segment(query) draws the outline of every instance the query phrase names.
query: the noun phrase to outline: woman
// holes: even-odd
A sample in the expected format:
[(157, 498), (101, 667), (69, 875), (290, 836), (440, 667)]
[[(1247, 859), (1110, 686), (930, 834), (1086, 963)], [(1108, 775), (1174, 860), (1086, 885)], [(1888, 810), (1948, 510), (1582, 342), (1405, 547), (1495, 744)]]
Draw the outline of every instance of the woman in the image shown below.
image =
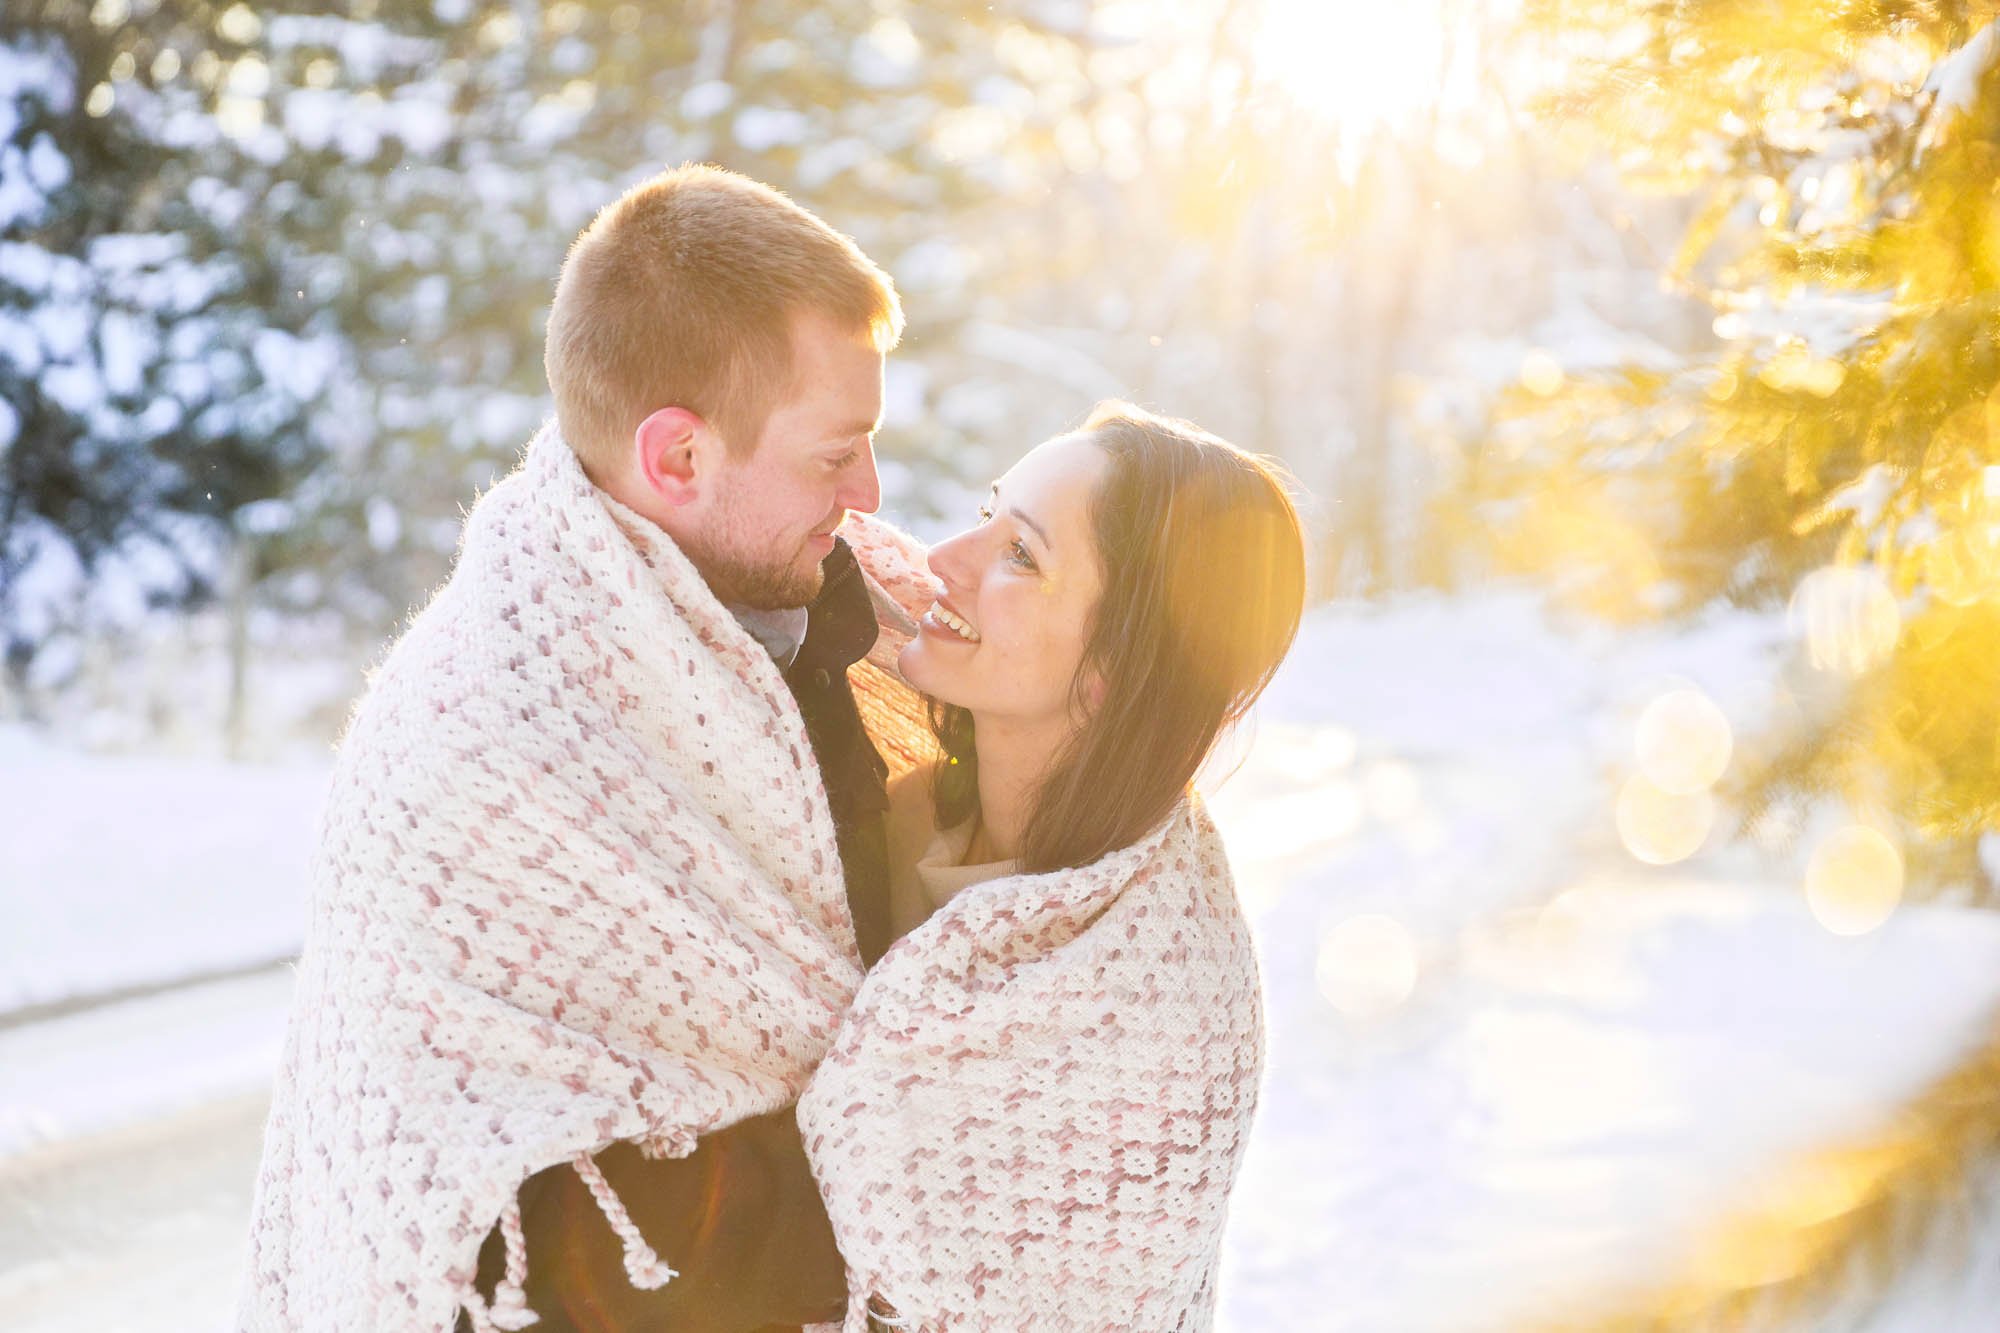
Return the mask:
[(1242, 715), (1270, 678), (1296, 632), (1303, 599), (1303, 552), (1297, 516), (1273, 467), (1191, 426), (1109, 403), (1076, 432), (1041, 444), (996, 484), (980, 525), (932, 550), (928, 564), (943, 587), (899, 661), (904, 679), (927, 696), (942, 757), (903, 778), (891, 795), (892, 888), (900, 940), (871, 973), (799, 1107), (800, 1124), (849, 1274), (849, 1331), (880, 1323), (924, 1329), (1185, 1329), (1210, 1323), (1222, 1221), (1254, 1105), (1263, 1044), (1255, 961), (1218, 837), (1189, 785), (1223, 729)]

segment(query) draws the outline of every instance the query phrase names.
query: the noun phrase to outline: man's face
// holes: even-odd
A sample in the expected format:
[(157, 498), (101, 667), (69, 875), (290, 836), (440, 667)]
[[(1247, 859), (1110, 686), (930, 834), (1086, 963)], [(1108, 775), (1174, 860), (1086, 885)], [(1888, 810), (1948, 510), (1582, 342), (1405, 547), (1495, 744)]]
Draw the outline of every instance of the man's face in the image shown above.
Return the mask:
[(769, 610), (806, 606), (817, 596), (822, 583), (821, 563), (834, 546), (833, 533), (850, 510), (872, 513), (881, 501), (872, 443), (882, 413), (884, 357), (861, 336), (815, 314), (797, 316), (792, 329), (793, 382), (768, 416), (753, 452), (746, 457), (723, 456), (713, 477), (699, 530), (680, 539), (718, 597), (727, 603)]

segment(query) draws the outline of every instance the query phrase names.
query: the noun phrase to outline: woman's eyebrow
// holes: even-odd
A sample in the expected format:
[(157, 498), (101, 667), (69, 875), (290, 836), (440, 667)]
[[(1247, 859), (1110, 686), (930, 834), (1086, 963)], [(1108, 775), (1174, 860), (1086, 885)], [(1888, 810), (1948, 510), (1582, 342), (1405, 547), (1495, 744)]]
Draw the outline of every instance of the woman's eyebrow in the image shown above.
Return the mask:
[[(1009, 516), (1017, 520), (1034, 532), (1044, 547), (1052, 551), (1053, 544), (1043, 526), (1028, 514), (1018, 508), (1010, 506), (1006, 511)], [(991, 488), (992, 498), (997, 502), (1000, 497), (1000, 483), (994, 482)]]

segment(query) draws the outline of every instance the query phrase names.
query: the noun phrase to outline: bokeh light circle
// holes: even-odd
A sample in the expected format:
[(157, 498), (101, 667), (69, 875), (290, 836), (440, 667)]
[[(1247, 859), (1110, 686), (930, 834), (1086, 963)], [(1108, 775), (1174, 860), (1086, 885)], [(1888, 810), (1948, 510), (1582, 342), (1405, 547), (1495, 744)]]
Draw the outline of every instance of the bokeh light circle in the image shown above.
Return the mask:
[(1322, 996), (1340, 1012), (1357, 1017), (1376, 1016), (1395, 1008), (1408, 998), (1415, 986), (1419, 971), (1416, 944), (1408, 929), (1388, 915), (1369, 913), (1350, 917), (1329, 928), (1322, 936), (1315, 967), (1315, 980)]
[(1616, 823), (1620, 838), (1627, 851), (1640, 861), (1655, 865), (1673, 864), (1694, 854), (1704, 844), (1715, 821), (1715, 803), (1706, 790), (1678, 794), (1663, 790), (1641, 772), (1628, 779), (1619, 793), (1616, 809)]
[(1684, 687), (1666, 692), (1649, 703), (1638, 721), (1635, 740), (1639, 769), (1654, 786), (1667, 794), (1684, 795), (1706, 790), (1724, 774), (1733, 750), (1733, 732), (1725, 715), (1707, 694), (1696, 688)]
[(1900, 853), (1884, 834), (1864, 825), (1849, 825), (1833, 831), (1816, 848), (1809, 861), (1805, 878), (1805, 894), (1813, 915), (1827, 930), (1840, 935), (1861, 935), (1876, 929), (1892, 914), (1901, 901), (1905, 871)]

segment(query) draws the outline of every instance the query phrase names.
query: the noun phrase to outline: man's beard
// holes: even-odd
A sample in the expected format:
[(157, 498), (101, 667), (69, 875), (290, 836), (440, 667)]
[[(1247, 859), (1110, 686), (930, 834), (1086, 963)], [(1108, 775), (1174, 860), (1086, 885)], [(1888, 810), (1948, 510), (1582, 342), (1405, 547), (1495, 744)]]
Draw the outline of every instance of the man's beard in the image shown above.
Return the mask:
[(809, 574), (801, 573), (798, 566), (804, 550), (803, 542), (784, 562), (753, 561), (733, 551), (714, 549), (683, 541), (682, 546), (713, 592), (725, 604), (757, 610), (787, 610), (808, 606), (817, 598), (825, 577), (819, 564), (813, 565)]

